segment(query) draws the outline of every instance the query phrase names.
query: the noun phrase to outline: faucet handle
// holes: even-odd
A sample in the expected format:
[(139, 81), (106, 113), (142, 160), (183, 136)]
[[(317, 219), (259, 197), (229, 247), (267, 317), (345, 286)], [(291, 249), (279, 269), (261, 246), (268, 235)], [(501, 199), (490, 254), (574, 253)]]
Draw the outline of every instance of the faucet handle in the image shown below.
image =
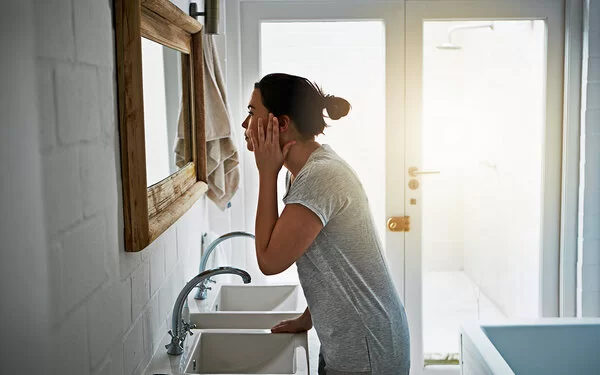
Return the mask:
[(173, 334), (172, 330), (169, 330), (168, 333), (171, 337), (171, 344), (168, 344), (164, 346), (168, 349), (171, 345), (179, 345), (181, 341), (181, 339)]
[(208, 278), (203, 281), (199, 283), (195, 286), (195, 288), (206, 289), (211, 289), (210, 287), (206, 287), (207, 284), (210, 283), (216, 283), (216, 281), (211, 278)]
[(190, 330), (197, 328), (196, 324), (191, 324), (186, 322), (182, 320), (184, 332), (188, 332), (191, 337), (193, 334), (194, 333)]
[(167, 353), (171, 355), (179, 355), (183, 353), (183, 339), (177, 336), (176, 337), (170, 329), (168, 333), (171, 337), (171, 343), (165, 345), (166, 350), (167, 348)]

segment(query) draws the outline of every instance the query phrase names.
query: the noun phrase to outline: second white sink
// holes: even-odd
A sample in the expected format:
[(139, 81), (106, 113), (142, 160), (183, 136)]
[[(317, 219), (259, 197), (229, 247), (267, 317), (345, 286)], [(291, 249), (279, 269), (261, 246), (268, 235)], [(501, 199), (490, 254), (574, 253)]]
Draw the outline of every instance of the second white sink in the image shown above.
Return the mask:
[(302, 312), (305, 306), (303, 293), (299, 285), (295, 284), (285, 285), (222, 285), (213, 305), (212, 311), (270, 311), (293, 312)]
[(263, 285), (241, 284), (222, 284), (215, 292), (215, 296), (209, 296), (210, 300), (199, 302), (195, 300), (191, 301), (190, 321), (195, 324), (198, 329), (268, 329), (281, 321), (298, 317), (306, 309), (306, 301), (302, 290), (299, 284), (273, 284)]

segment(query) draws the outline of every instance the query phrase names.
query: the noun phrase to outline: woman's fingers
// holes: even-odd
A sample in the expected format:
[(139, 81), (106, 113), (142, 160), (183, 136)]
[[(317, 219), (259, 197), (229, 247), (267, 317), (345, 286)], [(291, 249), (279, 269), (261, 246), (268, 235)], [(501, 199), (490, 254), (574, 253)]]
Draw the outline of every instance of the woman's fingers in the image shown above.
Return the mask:
[(273, 143), (273, 129), (275, 128), (274, 123), (277, 119), (272, 115), (274, 114), (269, 113), (267, 128), (266, 135), (266, 143), (270, 145), (271, 144)]
[(273, 328), (283, 326), (289, 324), (289, 320), (285, 320), (281, 321), (274, 326), (273, 327)]
[(275, 333), (282, 332), (283, 330), (282, 326), (280, 325), (276, 325), (278, 326), (275, 326), (271, 328), (271, 332)]
[(295, 333), (295, 330), (290, 327), (286, 325), (284, 326), (275, 327), (271, 328), (271, 332), (274, 333)]
[(265, 143), (265, 133), (264, 129), (263, 120), (264, 119), (260, 118), (258, 120), (258, 129), (257, 134), (259, 145), (261, 145)]
[(277, 117), (274, 117), (273, 121), (272, 138), (273, 144), (278, 146), (279, 144), (279, 121)]
[(254, 140), (254, 146), (260, 146), (267, 145), (269, 146), (274, 145), (279, 146), (279, 123), (278, 118), (271, 113), (269, 113), (266, 126), (265, 125), (265, 119), (259, 118), (257, 122), (257, 131), (256, 137)]
[(289, 152), (291, 146), (294, 142), (289, 142), (283, 147), (280, 146), (279, 133), (279, 120), (270, 112), (268, 118), (257, 118), (256, 129), (249, 132), (249, 144), (251, 144), (257, 166), (260, 171), (266, 173), (278, 173), (282, 166), (286, 156)]
[(253, 133), (251, 132), (250, 131), (249, 138), (251, 145), (252, 143), (253, 150), (256, 150), (256, 146), (255, 137)]
[(282, 321), (271, 328), (271, 332), (275, 333), (280, 332), (285, 332), (289, 330), (290, 321), (289, 320), (286, 320)]

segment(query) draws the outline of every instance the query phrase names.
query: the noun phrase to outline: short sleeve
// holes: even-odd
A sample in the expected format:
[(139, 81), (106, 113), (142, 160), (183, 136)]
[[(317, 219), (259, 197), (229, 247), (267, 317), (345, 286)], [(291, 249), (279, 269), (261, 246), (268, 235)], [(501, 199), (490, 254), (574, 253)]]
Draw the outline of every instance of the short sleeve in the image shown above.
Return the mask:
[(286, 195), (283, 200), (285, 204), (300, 204), (308, 208), (318, 216), (324, 226), (343, 209), (346, 204), (347, 198), (344, 193), (343, 184), (344, 186), (343, 176), (335, 171), (320, 163), (315, 163), (308, 169), (302, 170), (291, 184)]

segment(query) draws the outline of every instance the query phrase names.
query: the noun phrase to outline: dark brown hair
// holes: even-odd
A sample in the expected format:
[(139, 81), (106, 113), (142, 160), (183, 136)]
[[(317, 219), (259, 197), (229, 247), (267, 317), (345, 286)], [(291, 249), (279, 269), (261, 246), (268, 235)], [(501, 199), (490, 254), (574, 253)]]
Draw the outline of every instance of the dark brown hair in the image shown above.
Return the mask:
[(287, 115), (292, 119), (301, 135), (308, 138), (321, 134), (328, 125), (324, 121), (323, 109), (325, 108), (330, 119), (336, 120), (347, 115), (351, 107), (349, 102), (342, 98), (331, 95), (325, 95), (317, 85), (302, 77), (281, 73), (273, 73), (265, 76), (255, 84), (255, 88), (260, 90), (263, 105), (275, 116)]

